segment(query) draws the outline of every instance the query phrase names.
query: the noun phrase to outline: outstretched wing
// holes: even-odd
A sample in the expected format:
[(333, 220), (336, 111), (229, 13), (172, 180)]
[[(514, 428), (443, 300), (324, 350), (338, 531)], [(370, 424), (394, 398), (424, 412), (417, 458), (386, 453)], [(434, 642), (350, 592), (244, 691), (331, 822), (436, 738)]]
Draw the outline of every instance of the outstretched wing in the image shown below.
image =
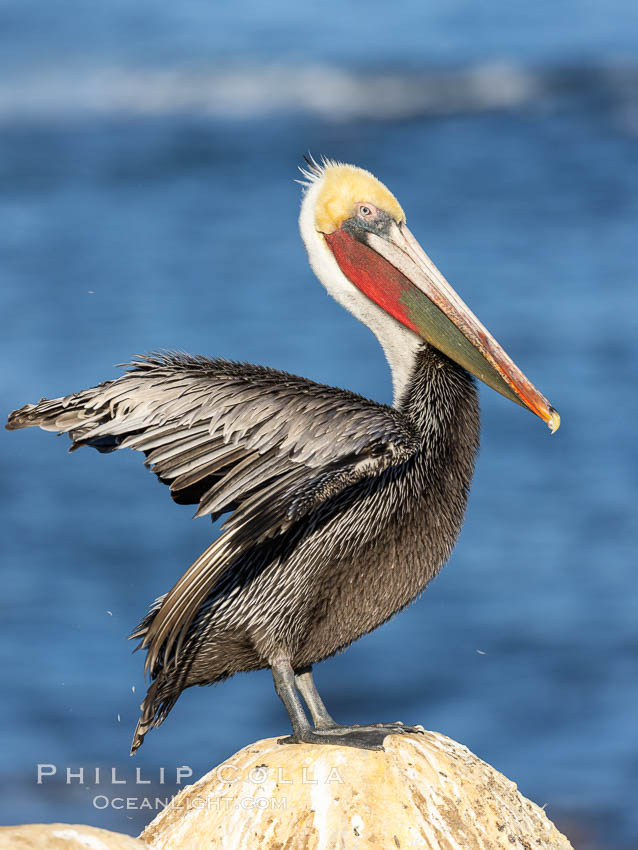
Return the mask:
[(174, 659), (196, 613), (227, 566), (247, 546), (284, 532), (291, 524), (360, 479), (377, 474), (408, 459), (418, 448), (418, 437), (409, 421), (399, 412), (351, 393), (263, 367), (165, 352), (137, 359), (120, 378), (63, 398), (27, 405), (9, 415), (8, 430), (33, 426), (70, 435), (73, 450), (86, 444), (105, 452), (127, 447), (146, 453), (146, 463), (170, 489), (175, 502), (199, 504), (195, 516), (231, 513), (224, 526), (224, 532), (194, 563), (164, 599), (152, 622), (139, 634), (148, 648), (147, 666), (153, 672), (160, 652), (166, 661), (175, 642)]

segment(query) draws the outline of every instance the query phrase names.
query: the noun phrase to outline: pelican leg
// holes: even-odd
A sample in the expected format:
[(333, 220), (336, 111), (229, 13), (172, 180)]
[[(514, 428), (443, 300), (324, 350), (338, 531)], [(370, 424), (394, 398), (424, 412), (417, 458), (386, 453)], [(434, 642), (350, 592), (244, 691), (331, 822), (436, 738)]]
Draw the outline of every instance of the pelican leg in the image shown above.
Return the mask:
[[(271, 665), (276, 692), (284, 704), (290, 718), (293, 734), (279, 740), (280, 744), (302, 743), (339, 745), (365, 749), (382, 750), (385, 737), (390, 734), (401, 734), (418, 730), (414, 727), (406, 727), (399, 723), (391, 724), (374, 724), (363, 726), (342, 726), (334, 723), (327, 712), (314, 687), (308, 686), (308, 678), (304, 679), (301, 686), (306, 692), (310, 701), (309, 705), (313, 718), (323, 716), (323, 722), (328, 718), (335, 725), (328, 727), (312, 729), (305, 713), (299, 696), (295, 674), (288, 658), (278, 658)], [(301, 675), (309, 675), (311, 671), (302, 671)]]
[(293, 738), (300, 741), (304, 739), (304, 734), (311, 728), (295, 686), (295, 675), (289, 660), (285, 658), (274, 660), (271, 666), (275, 689), (278, 695), (283, 702), (290, 719), (293, 732)]
[(315, 729), (320, 730), (341, 729), (339, 730), (375, 728), (387, 728), (389, 735), (392, 731), (399, 732), (422, 732), (423, 728), (419, 726), (407, 726), (400, 721), (365, 724), (352, 724), (347, 726), (337, 723), (328, 712), (316, 688), (312, 675), (312, 666), (295, 670), (295, 682), (297, 689), (303, 698), (311, 714)]
[(308, 666), (295, 672), (295, 681), (296, 687), (303, 698), (311, 714), (315, 729), (320, 730), (334, 728), (339, 725), (334, 720), (328, 712), (318, 692), (313, 680), (312, 673), (312, 667)]

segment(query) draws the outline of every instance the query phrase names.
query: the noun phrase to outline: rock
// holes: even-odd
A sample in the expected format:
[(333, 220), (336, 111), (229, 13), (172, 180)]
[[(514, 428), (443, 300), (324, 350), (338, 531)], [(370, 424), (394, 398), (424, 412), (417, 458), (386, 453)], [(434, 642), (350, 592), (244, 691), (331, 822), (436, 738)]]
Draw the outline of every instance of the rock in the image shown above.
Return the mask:
[(146, 845), (141, 841), (130, 836), (89, 826), (55, 823), (57, 824), (35, 824), (4, 827), (0, 827), (0, 850), (147, 850)]
[(303, 850), (415, 850), (571, 850), (571, 846), (539, 807), (518, 793), (516, 785), (463, 746), (438, 733), (387, 736), (384, 751), (371, 751), (337, 746), (279, 745), (276, 739), (267, 739), (246, 747), (183, 791), (154, 819), (139, 837), (155, 850)]

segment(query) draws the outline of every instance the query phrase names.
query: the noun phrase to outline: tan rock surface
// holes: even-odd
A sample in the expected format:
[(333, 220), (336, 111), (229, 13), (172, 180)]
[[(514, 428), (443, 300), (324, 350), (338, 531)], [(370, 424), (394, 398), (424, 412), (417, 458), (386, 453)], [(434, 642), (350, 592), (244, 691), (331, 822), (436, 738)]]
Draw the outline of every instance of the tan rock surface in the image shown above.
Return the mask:
[(571, 846), (540, 809), (517, 791), (516, 785), (463, 746), (436, 732), (386, 737), (384, 753), (337, 746), (279, 745), (276, 738), (260, 741), (240, 751), (175, 797), (172, 806), (162, 811), (139, 836), (155, 850), (267, 850), (415, 850), (571, 850)]
[(89, 826), (57, 823), (53, 824), (35, 824), (4, 827), (0, 827), (0, 850), (145, 850), (146, 845), (141, 841), (130, 836)]

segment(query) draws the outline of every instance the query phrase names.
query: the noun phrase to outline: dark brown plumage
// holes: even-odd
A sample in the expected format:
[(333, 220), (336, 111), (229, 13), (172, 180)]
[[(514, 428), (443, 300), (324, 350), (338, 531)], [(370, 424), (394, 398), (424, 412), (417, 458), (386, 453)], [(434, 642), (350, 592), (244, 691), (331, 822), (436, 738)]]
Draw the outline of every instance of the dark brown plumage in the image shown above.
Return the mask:
[(231, 513), (220, 536), (166, 596), (159, 600), (134, 633), (148, 650), (147, 667), (152, 678), (132, 747), (136, 750), (149, 728), (162, 722), (184, 688), (220, 681), (237, 672), (269, 667), (274, 656), (284, 653), (297, 671), (323, 659), (385, 621), (421, 592), (449, 556), (461, 526), (478, 440), (478, 402), (471, 377), (443, 355), (424, 343), (405, 394), (396, 410), (353, 394), (259, 366), (171, 354), (140, 358), (122, 378), (64, 398), (26, 406), (11, 415), (7, 428), (38, 427), (69, 433), (74, 449), (88, 444), (105, 453), (122, 447), (139, 450), (178, 503), (200, 503), (196, 515)]

